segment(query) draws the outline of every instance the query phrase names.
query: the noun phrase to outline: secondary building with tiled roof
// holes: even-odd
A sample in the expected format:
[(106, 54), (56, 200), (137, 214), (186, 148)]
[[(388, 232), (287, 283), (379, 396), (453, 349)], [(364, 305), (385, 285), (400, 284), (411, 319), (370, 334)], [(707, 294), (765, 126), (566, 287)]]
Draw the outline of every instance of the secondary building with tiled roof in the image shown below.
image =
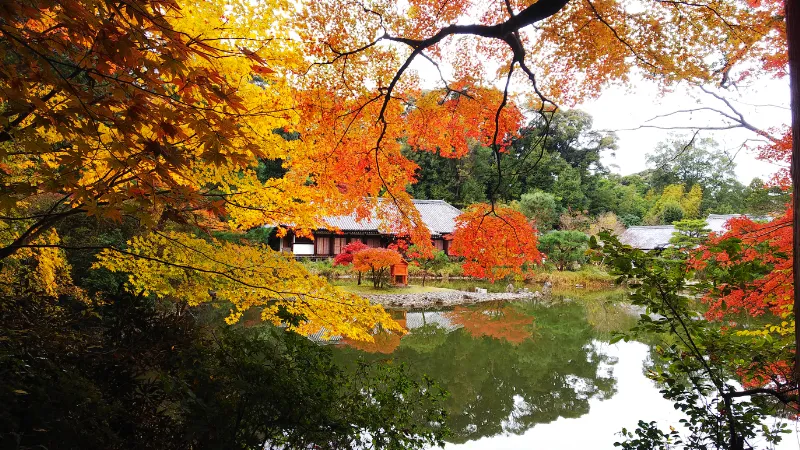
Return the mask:
[[(327, 217), (322, 220), (328, 227), (313, 231), (314, 239), (297, 237), (292, 233), (287, 234), (280, 242), (280, 250), (291, 252), (299, 256), (313, 256), (318, 257), (333, 256), (341, 252), (342, 247), (358, 239), (370, 247), (387, 247), (394, 239), (394, 235), (381, 230), (381, 224), (374, 213), (369, 217), (359, 220), (355, 213), (349, 215)], [(434, 246), (438, 249), (447, 252), (449, 248), (449, 243), (444, 237), (454, 231), (456, 219), (462, 212), (443, 200), (427, 200), (413, 199), (413, 203), (419, 212), (423, 222), (430, 232)]]
[[(620, 237), (620, 241), (624, 244), (643, 250), (653, 250), (666, 248), (675, 230), (674, 225), (658, 225), (656, 226), (633, 226), (628, 228)], [(746, 216), (741, 214), (711, 214), (706, 218), (707, 228), (711, 231), (717, 234), (721, 234), (727, 231), (727, 222), (731, 219)], [(750, 217), (754, 220), (765, 221), (771, 220), (769, 217)]]

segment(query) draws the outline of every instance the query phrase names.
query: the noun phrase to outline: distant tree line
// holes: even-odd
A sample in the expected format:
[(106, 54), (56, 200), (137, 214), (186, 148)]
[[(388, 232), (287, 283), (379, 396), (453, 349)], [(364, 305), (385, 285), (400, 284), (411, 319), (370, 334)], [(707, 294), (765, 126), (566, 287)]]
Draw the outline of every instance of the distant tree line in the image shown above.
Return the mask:
[(529, 123), (498, 162), (489, 148), (474, 144), (465, 158), (459, 160), (443, 157), (438, 148), (416, 153), (409, 147), (405, 154), (420, 166), (417, 183), (407, 189), (417, 199), (443, 199), (461, 208), (477, 202), (493, 200), (515, 206), (535, 221), (540, 232), (556, 229), (570, 229), (562, 215), (597, 217), (607, 213), (614, 213), (625, 226), (665, 224), (684, 219), (697, 219), (711, 213), (725, 214), (744, 213), (761, 216), (780, 211), (789, 199), (780, 189), (767, 187), (765, 181), (755, 178), (745, 187), (734, 174), (735, 162), (711, 139), (675, 135), (661, 143), (647, 157), (648, 169), (636, 174), (622, 176), (613, 173), (602, 163), (602, 157), (617, 150), (617, 138), (614, 133), (593, 130), (591, 115), (578, 110), (568, 110), (555, 114), (549, 124), (538, 118)]

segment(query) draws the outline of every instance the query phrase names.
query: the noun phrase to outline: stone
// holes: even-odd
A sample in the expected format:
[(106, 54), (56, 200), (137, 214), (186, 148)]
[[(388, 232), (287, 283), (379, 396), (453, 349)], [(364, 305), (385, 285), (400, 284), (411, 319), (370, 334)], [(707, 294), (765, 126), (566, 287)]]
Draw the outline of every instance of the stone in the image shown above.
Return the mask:
[(548, 297), (551, 295), (552, 289), (552, 284), (550, 281), (546, 281), (543, 286), (541, 292), (543, 296)]
[(515, 292), (515, 288), (513, 284), (514, 283), (510, 283), (506, 288), (506, 293), (513, 293)]

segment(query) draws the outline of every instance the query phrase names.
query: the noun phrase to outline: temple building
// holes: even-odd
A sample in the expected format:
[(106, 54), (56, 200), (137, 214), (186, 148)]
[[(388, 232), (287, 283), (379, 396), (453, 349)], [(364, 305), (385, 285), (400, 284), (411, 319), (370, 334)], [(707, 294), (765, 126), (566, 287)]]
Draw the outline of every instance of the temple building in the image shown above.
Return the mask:
[[(359, 240), (370, 247), (386, 247), (393, 242), (396, 237), (392, 234), (379, 231), (380, 222), (374, 216), (358, 221), (355, 214), (350, 215), (326, 217), (323, 221), (331, 228), (323, 228), (313, 231), (314, 239), (300, 237), (291, 232), (282, 238), (271, 243), (272, 248), (286, 252), (291, 252), (297, 256), (314, 257), (332, 257), (341, 252), (344, 246), (354, 241)], [(463, 212), (443, 200), (414, 200), (413, 202), (419, 212), (424, 223), (430, 231), (433, 244), (436, 248), (449, 254), (449, 241), (443, 238), (455, 230), (455, 219)]]

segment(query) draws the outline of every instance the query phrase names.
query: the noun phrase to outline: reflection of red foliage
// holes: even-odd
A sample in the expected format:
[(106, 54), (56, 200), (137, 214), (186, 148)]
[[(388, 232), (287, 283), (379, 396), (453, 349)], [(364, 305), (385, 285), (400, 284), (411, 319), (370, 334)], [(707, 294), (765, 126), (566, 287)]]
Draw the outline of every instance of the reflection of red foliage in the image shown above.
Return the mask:
[(502, 207), (492, 207), (487, 204), (477, 204), (458, 217), (455, 231), (452, 236), (451, 254), (465, 257), (463, 268), (465, 274), (494, 281), (512, 274), (521, 274), (523, 265), (540, 263), (542, 258), (537, 246), (536, 230), (523, 214), (510, 208)]
[(535, 318), (520, 313), (510, 305), (492, 302), (482, 304), (477, 307), (465, 307), (459, 306), (447, 314), (454, 323), (461, 324), (468, 333), (476, 337), (488, 337), (505, 340), (513, 344), (519, 344), (532, 336), (531, 326)]
[(377, 353), (390, 354), (394, 352), (396, 348), (400, 345), (401, 335), (396, 333), (382, 331), (375, 335), (374, 336), (374, 342), (368, 342), (349, 339), (343, 339), (342, 343), (362, 351), (372, 353)]

